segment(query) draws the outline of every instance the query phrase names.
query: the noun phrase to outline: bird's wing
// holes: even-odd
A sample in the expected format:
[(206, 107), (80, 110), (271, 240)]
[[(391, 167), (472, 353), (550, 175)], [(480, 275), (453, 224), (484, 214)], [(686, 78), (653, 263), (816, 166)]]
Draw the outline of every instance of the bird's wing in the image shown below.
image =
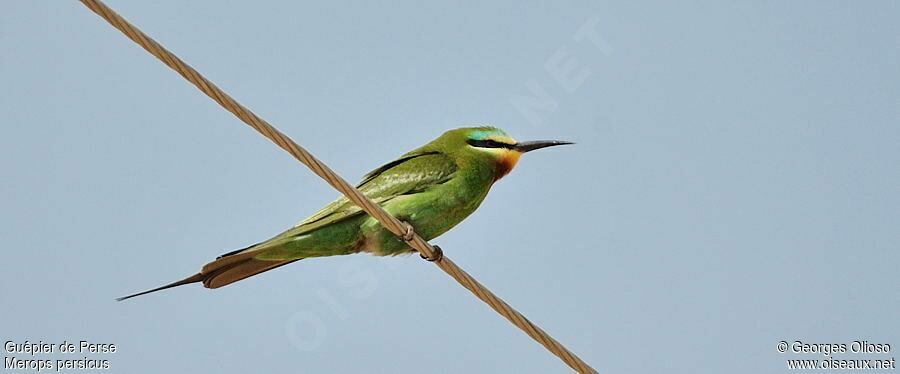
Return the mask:
[[(409, 154), (382, 166), (365, 175), (357, 187), (363, 194), (378, 204), (382, 204), (398, 196), (416, 193), (434, 185), (443, 183), (450, 179), (457, 169), (455, 162), (449, 157), (441, 153), (435, 152)], [(342, 195), (336, 200), (278, 237), (298, 235), (363, 213), (362, 209)]]
[[(429, 187), (448, 181), (456, 171), (457, 167), (453, 159), (441, 153), (427, 152), (426, 153), (408, 154), (373, 171), (366, 175), (358, 187), (362, 193), (378, 204), (382, 204), (396, 197), (423, 191)], [(344, 220), (364, 213), (361, 208), (342, 196), (294, 227), (268, 240), (246, 248), (221, 255), (214, 261), (204, 265), (200, 273), (209, 274), (225, 271), (236, 266), (242, 266), (257, 255), (282, 244), (285, 239), (310, 232), (318, 228)]]
[[(457, 169), (455, 162), (444, 154), (435, 152), (410, 153), (365, 175), (363, 181), (357, 186), (363, 194), (378, 204), (382, 204), (396, 197), (419, 192), (431, 186), (443, 183), (450, 179)], [(364, 213), (361, 209), (343, 195), (336, 200), (290, 229), (268, 240), (243, 249), (223, 254), (217, 259), (229, 259), (225, 263), (252, 257), (282, 243), (283, 239), (307, 233), (317, 229)], [(205, 265), (204, 272), (210, 270)]]
[[(199, 273), (179, 281), (151, 290), (120, 298), (121, 300), (189, 283), (202, 282), (206, 288), (217, 288), (260, 273), (297, 261), (297, 259), (272, 261), (254, 259), (255, 256), (283, 243), (284, 239), (309, 232), (318, 228), (364, 213), (361, 209), (345, 197), (341, 197), (296, 226), (269, 240), (243, 249), (230, 252), (203, 266)], [(362, 193), (377, 203), (381, 204), (399, 196), (421, 192), (432, 186), (448, 181), (456, 171), (457, 167), (454, 161), (444, 154), (433, 152), (421, 152), (408, 154), (373, 171), (366, 175), (358, 186)]]

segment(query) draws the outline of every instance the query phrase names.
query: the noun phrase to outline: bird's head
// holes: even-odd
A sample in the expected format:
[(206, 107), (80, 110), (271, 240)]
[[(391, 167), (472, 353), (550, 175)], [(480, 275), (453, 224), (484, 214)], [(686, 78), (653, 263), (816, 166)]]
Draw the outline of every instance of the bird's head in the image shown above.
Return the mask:
[(495, 179), (499, 179), (511, 171), (518, 161), (520, 156), (524, 153), (543, 148), (574, 143), (555, 140), (518, 142), (501, 129), (490, 127), (473, 127), (471, 128), (462, 128), (449, 131), (442, 136), (454, 138), (457, 147), (463, 149), (465, 153), (480, 157), (486, 157), (494, 161), (496, 173)]

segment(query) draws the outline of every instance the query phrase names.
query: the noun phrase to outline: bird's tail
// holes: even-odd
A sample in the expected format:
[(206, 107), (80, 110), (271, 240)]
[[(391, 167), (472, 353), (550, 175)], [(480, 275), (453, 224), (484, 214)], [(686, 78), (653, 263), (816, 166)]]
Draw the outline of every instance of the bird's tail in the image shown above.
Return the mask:
[(198, 273), (193, 275), (182, 280), (171, 283), (157, 288), (145, 291), (122, 297), (117, 298), (116, 301), (121, 301), (138, 296), (150, 293), (191, 283), (202, 282), (205, 276), (201, 273)]
[(122, 297), (115, 299), (118, 301), (187, 284), (201, 282), (207, 288), (218, 288), (246, 278), (293, 262), (300, 259), (266, 261), (252, 258), (259, 253), (252, 246), (245, 249), (230, 252), (203, 266), (200, 272), (181, 280), (153, 289)]

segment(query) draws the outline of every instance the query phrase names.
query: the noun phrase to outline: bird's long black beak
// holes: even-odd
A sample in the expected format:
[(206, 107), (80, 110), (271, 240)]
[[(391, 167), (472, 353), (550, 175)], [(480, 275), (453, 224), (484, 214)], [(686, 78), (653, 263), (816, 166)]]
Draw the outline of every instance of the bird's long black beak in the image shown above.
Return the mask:
[(542, 148), (561, 145), (575, 144), (572, 142), (553, 140), (548, 141), (533, 141), (519, 142), (515, 145), (514, 149), (522, 153), (524, 153)]

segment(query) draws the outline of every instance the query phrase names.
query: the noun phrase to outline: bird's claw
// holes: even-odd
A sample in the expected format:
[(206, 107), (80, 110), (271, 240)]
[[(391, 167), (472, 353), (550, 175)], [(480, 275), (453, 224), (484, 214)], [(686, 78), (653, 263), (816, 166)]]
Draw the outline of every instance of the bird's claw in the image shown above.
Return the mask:
[(431, 258), (427, 257), (423, 254), (420, 253), (420, 257), (430, 262), (441, 261), (443, 257), (443, 253), (442, 249), (438, 246), (434, 245), (432, 246), (434, 250)]
[(400, 238), (407, 242), (411, 241), (415, 237), (415, 233), (414, 229), (412, 225), (405, 221), (401, 221), (401, 222), (405, 227), (405, 233)]
[[(405, 231), (401, 237), (405, 242), (409, 242), (413, 240), (416, 234), (412, 225), (405, 221), (400, 221), (404, 225)], [(443, 252), (441, 248), (437, 245), (433, 245), (433, 252), (431, 257), (427, 257), (420, 253), (420, 257), (426, 260), (431, 262), (440, 261), (443, 257)]]

